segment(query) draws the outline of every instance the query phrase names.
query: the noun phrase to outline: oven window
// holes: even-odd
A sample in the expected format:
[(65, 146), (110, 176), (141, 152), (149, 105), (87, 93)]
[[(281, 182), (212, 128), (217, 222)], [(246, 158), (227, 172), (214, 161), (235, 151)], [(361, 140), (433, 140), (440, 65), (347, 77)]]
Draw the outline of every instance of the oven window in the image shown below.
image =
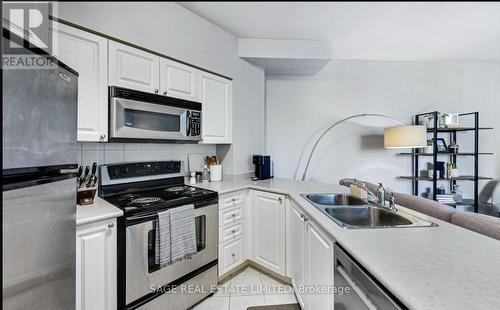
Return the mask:
[[(206, 247), (206, 215), (203, 215), (195, 217), (195, 232), (196, 238), (197, 252), (203, 251)], [(157, 230), (153, 229), (148, 232), (148, 272), (151, 273), (156, 271), (160, 269), (159, 265), (155, 264), (155, 249), (156, 231)], [(156, 227), (158, 221), (153, 221), (153, 227)]]
[(125, 126), (130, 127), (141, 129), (150, 130), (169, 132), (180, 132), (180, 127), (181, 119), (180, 115), (159, 113), (154, 112), (137, 110), (131, 109), (124, 109), (124, 114)]
[(195, 228), (196, 238), (197, 248), (197, 252), (199, 252), (205, 249), (206, 247), (206, 217), (207, 216), (203, 215), (195, 218)]

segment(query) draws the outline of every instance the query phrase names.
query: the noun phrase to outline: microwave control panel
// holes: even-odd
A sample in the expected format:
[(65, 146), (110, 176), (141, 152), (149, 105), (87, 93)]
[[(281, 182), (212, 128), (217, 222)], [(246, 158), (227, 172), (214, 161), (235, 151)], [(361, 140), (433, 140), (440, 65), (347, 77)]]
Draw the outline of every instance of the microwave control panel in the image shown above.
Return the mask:
[(199, 112), (192, 111), (191, 114), (191, 122), (190, 135), (193, 136), (200, 136), (201, 134), (201, 113)]

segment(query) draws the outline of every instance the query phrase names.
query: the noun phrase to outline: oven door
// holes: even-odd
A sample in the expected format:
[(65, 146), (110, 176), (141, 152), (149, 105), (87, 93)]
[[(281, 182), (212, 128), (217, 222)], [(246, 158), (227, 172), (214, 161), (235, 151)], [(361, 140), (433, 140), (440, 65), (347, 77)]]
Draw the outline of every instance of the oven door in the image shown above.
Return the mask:
[[(179, 278), (217, 259), (218, 255), (217, 251), (218, 235), (218, 204), (211, 204), (213, 205), (195, 208), (195, 221), (197, 249), (198, 253), (191, 258), (181, 261), (160, 269), (154, 263), (154, 229), (157, 219), (157, 215), (145, 215), (146, 221), (131, 225), (126, 227), (126, 289), (125, 291), (126, 305), (149, 293), (153, 292), (157, 288), (170, 283)], [(127, 220), (136, 222), (141, 216), (127, 218)]]
[(147, 139), (170, 140), (200, 140), (199, 136), (190, 136), (191, 122), (191, 111), (184, 108), (179, 108), (166, 105), (150, 103), (115, 97), (112, 97), (110, 101), (110, 139)]

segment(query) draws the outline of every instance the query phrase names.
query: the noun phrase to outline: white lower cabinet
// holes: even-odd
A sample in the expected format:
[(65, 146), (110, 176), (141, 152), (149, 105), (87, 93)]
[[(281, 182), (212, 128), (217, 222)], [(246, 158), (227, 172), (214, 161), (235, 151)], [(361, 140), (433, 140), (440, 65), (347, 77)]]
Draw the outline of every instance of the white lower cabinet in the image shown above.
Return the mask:
[(243, 190), (225, 194), (219, 196), (219, 253), (218, 257), (219, 261), (219, 277), (222, 277), (229, 272), (245, 262), (248, 256), (247, 251), (246, 213), (247, 210), (246, 205), (247, 191)]
[(235, 268), (244, 262), (246, 256), (245, 241), (244, 237), (238, 237), (223, 243), (219, 245), (219, 276), (223, 275), (228, 272)]
[(298, 290), (304, 287), (305, 283), (305, 240), (307, 231), (306, 230), (306, 224), (302, 210), (297, 207), (292, 202), (291, 215), (291, 260), (290, 258), (291, 265), (291, 273), (292, 285), (297, 294), (296, 295), (302, 309), (305, 309), (304, 301), (301, 294), (298, 293)]
[(286, 216), (285, 201), (284, 195), (260, 191), (252, 190), (251, 193), (252, 204), (251, 208), (252, 218), (252, 259), (257, 263), (265, 267), (278, 274), (285, 276), (286, 270), (286, 266), (285, 223)]
[(117, 306), (116, 303), (116, 271), (117, 267), (116, 262), (116, 219), (111, 219), (98, 222), (77, 226), (76, 237), (76, 310), (115, 310)]
[(334, 251), (333, 247), (334, 243), (333, 239), (326, 234), (316, 223), (312, 222), (302, 210), (294, 204), (292, 204), (292, 218), (291, 223), (292, 243), (291, 256), (292, 272), (292, 282), (301, 307), (305, 310), (322, 309), (334, 309), (334, 296), (332, 290), (326, 292), (310, 291), (313, 290), (328, 289), (333, 287), (334, 268)]

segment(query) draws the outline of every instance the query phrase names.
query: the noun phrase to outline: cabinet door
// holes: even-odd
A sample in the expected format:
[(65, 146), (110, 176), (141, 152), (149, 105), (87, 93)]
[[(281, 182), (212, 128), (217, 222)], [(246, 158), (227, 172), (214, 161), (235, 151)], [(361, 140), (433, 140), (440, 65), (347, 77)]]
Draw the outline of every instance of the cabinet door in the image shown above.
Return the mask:
[(283, 195), (276, 194), (258, 191), (252, 191), (252, 203), (253, 247), (253, 258), (255, 262), (281, 275), (285, 275), (285, 200)]
[(219, 245), (219, 277), (223, 275), (236, 267), (241, 264), (245, 261), (245, 241), (244, 236), (241, 236), (228, 241), (223, 243)]
[(305, 281), (305, 260), (306, 254), (305, 247), (306, 225), (304, 219), (305, 217), (301, 209), (300, 209), (292, 203), (291, 220), (291, 274), (292, 283), (298, 300), (303, 310), (304, 308), (304, 303), (301, 294), (299, 294), (298, 289), (304, 285)]
[(77, 227), (76, 246), (76, 310), (93, 310), (97, 309), (110, 310), (116, 310), (116, 221), (112, 220), (85, 225)]
[(232, 142), (232, 81), (210, 74), (202, 72), (201, 75), (201, 91), (202, 113), (202, 131), (203, 143), (218, 143), (223, 144)]
[[(333, 246), (334, 242), (321, 231), (315, 224), (310, 222), (306, 219), (307, 223), (306, 244), (306, 259), (305, 263), (306, 269), (306, 278), (305, 285), (313, 287), (333, 287), (334, 263), (334, 253)], [(333, 310), (334, 306), (334, 298), (333, 294), (305, 294), (304, 298), (303, 298), (306, 310), (318, 309)]]
[(159, 93), (159, 67), (160, 57), (155, 55), (126, 45), (113, 41), (109, 40), (109, 86), (117, 86), (153, 93)]
[(58, 24), (57, 28), (54, 32), (54, 42), (57, 46), (56, 57), (79, 73), (78, 82), (78, 141), (99, 141), (103, 142), (107, 141), (108, 129), (108, 90), (107, 49), (107, 39), (63, 24)]
[(198, 92), (199, 84), (199, 72), (197, 69), (165, 58), (160, 58), (160, 91), (163, 95), (193, 101), (200, 101)]

